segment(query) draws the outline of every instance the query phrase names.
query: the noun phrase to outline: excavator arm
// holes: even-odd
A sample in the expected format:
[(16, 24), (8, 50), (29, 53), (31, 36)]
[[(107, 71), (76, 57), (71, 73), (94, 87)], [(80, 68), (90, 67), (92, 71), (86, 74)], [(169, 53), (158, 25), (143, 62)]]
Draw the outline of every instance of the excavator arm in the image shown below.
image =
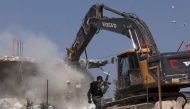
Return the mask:
[[(145, 23), (141, 20), (134, 14), (132, 13), (120, 12), (116, 10), (102, 4), (94, 4), (87, 13), (83, 21), (82, 25), (79, 30), (77, 34), (76, 38), (73, 43), (71, 47), (67, 47), (67, 59), (69, 59), (71, 61), (79, 61), (81, 55), (95, 34), (101, 29), (106, 30), (124, 35), (131, 39), (133, 44), (133, 47), (136, 49), (146, 48), (149, 47), (152, 51), (153, 52), (159, 52), (157, 47), (152, 36), (150, 31)], [(109, 18), (105, 16), (103, 16), (103, 9), (108, 10), (121, 16), (121, 18)], [(149, 42), (145, 45), (141, 43), (145, 43), (147, 42)], [(145, 37), (143, 38), (142, 36), (146, 36), (146, 39)]]

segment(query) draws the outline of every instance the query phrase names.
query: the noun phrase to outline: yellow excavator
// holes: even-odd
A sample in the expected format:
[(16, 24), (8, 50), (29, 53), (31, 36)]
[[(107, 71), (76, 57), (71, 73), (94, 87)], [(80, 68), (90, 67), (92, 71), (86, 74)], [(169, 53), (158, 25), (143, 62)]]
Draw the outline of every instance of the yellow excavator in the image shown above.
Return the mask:
[[(118, 53), (117, 58), (117, 90), (120, 94), (122, 98), (113, 102), (108, 103), (104, 104), (103, 108), (110, 107), (116, 105), (124, 106), (129, 105), (146, 102), (148, 98), (149, 102), (156, 101), (161, 98), (166, 100), (170, 98), (175, 99), (182, 97), (186, 102), (190, 102), (190, 93), (183, 93), (179, 92), (181, 88), (190, 87), (190, 53), (188, 50), (179, 52), (174, 52), (160, 53), (156, 44), (149, 29), (145, 23), (133, 13), (121, 12), (107, 6), (103, 4), (96, 4), (91, 7), (87, 13), (72, 45), (66, 48), (67, 52), (67, 57), (65, 58), (70, 64), (74, 64), (78, 65), (81, 54), (85, 51), (85, 49), (95, 34), (99, 32), (99, 30), (106, 30), (120, 34), (121, 34), (131, 39), (134, 48)], [(103, 10), (107, 10), (112, 12), (121, 16), (121, 18), (110, 18), (106, 16), (103, 16)], [(131, 94), (133, 96), (127, 96)], [(158, 94), (160, 92), (163, 94)]]

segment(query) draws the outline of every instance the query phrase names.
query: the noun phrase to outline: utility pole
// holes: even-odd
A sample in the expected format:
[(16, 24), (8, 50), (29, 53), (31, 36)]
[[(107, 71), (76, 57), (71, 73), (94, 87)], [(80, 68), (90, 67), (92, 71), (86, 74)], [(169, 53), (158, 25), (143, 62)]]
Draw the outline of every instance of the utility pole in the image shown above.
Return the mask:
[(48, 78), (47, 80), (47, 109), (48, 109)]

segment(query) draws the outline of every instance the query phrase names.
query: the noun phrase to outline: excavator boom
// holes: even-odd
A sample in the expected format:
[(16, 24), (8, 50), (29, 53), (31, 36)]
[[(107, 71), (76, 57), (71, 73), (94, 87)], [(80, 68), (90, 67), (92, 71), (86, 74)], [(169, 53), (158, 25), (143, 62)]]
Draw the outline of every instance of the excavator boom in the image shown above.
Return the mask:
[[(109, 7), (102, 4), (94, 4), (87, 13), (79, 30), (73, 43), (71, 47), (67, 47), (67, 59), (69, 59), (71, 61), (79, 61), (81, 55), (84, 51), (87, 46), (95, 34), (101, 29), (106, 30), (124, 35), (131, 39), (134, 47), (136, 49), (147, 48), (147, 46), (154, 52), (159, 52), (157, 47), (155, 43), (151, 33), (145, 23), (141, 20), (134, 14), (132, 13), (120, 12), (114, 9)], [(108, 10), (121, 16), (123, 18), (109, 18), (105, 16), (103, 16), (103, 9)], [(147, 42), (148, 42), (148, 43), (146, 46), (141, 44)], [(142, 38), (140, 37), (145, 36), (149, 39)]]

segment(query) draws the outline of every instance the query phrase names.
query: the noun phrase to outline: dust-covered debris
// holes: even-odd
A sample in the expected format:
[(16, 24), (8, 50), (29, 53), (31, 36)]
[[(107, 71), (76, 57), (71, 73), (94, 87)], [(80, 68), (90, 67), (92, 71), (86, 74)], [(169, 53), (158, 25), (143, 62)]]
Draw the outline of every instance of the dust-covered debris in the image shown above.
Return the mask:
[[(59, 107), (63, 108), (67, 108), (67, 107), (72, 105), (74, 107), (82, 107), (87, 105), (86, 98), (83, 93), (87, 93), (89, 84), (93, 79), (92, 75), (86, 70), (80, 70), (80, 68), (74, 67), (66, 67), (68, 66), (63, 64), (65, 63), (46, 61), (34, 62), (20, 63), (18, 60), (18, 64), (15, 64), (15, 62), (9, 61), (9, 66), (6, 65), (6, 67), (0, 67), (1, 74), (1, 77), (4, 77), (0, 79), (0, 81), (3, 81), (3, 84), (0, 84), (0, 90), (4, 93), (0, 93), (0, 97), (7, 95), (11, 97), (16, 97), (20, 100), (22, 100), (26, 98), (35, 99), (40, 99), (43, 101), (41, 102), (46, 102), (47, 90), (46, 85), (47, 78), (49, 82), (48, 87), (49, 94), (48, 92), (49, 99), (49, 102), (54, 104)], [(9, 74), (10, 75), (5, 77), (5, 76), (5, 74)], [(20, 74), (22, 73), (22, 79), (20, 75)], [(4, 63), (0, 63), (3, 66)], [(13, 76), (15, 78), (10, 78)], [(68, 84), (63, 84), (66, 82)], [(34, 73), (34, 72), (38, 72), (39, 73)]]
[(68, 84), (70, 84), (70, 81), (68, 80), (65, 82)]
[(173, 23), (175, 24), (176, 22), (174, 19)]
[(20, 109), (24, 107), (24, 104), (20, 103), (17, 99), (18, 98), (3, 98), (1, 99), (0, 100), (0, 109)]
[(76, 88), (81, 88), (81, 84), (77, 84), (79, 85), (76, 85)]
[(183, 22), (182, 26), (186, 26), (185, 22), (184, 24)]
[[(83, 71), (80, 67), (70, 66), (65, 62), (63, 62), (63, 55), (58, 51), (58, 47), (46, 36), (42, 34), (35, 34), (29, 31), (26, 32), (18, 29), (19, 30), (13, 30), (17, 33), (8, 31), (0, 32), (0, 47), (1, 45), (0, 54), (4, 53), (0, 57), (0, 99), (6, 97), (4, 96), (8, 96), (11, 98), (16, 98), (20, 101), (26, 101), (26, 97), (27, 98), (34, 102), (36, 98), (39, 99), (46, 104), (47, 98), (47, 85), (46, 81), (49, 80), (48, 89), (48, 102), (62, 109), (66, 109), (70, 106), (77, 108), (83, 107), (88, 105), (86, 96), (83, 95), (83, 91), (86, 94), (89, 88), (89, 83), (93, 81), (93, 78), (89, 71), (85, 69)], [(11, 54), (12, 48), (11, 42), (13, 38), (21, 39), (25, 43), (24, 48), (24, 57), (12, 56), (7, 56)], [(81, 84), (81, 88), (77, 88), (76, 86), (76, 85)], [(29, 58), (33, 56), (35, 58)], [(70, 83), (69, 85), (66, 83)], [(72, 93), (68, 92), (72, 91)], [(69, 82), (66, 81), (69, 80)]]
[(102, 60), (98, 59), (92, 60), (93, 59), (88, 60), (84, 59), (80, 59), (79, 62), (81, 66), (86, 67), (89, 69), (92, 68), (100, 68), (101, 66), (105, 66), (108, 62), (108, 60)]

